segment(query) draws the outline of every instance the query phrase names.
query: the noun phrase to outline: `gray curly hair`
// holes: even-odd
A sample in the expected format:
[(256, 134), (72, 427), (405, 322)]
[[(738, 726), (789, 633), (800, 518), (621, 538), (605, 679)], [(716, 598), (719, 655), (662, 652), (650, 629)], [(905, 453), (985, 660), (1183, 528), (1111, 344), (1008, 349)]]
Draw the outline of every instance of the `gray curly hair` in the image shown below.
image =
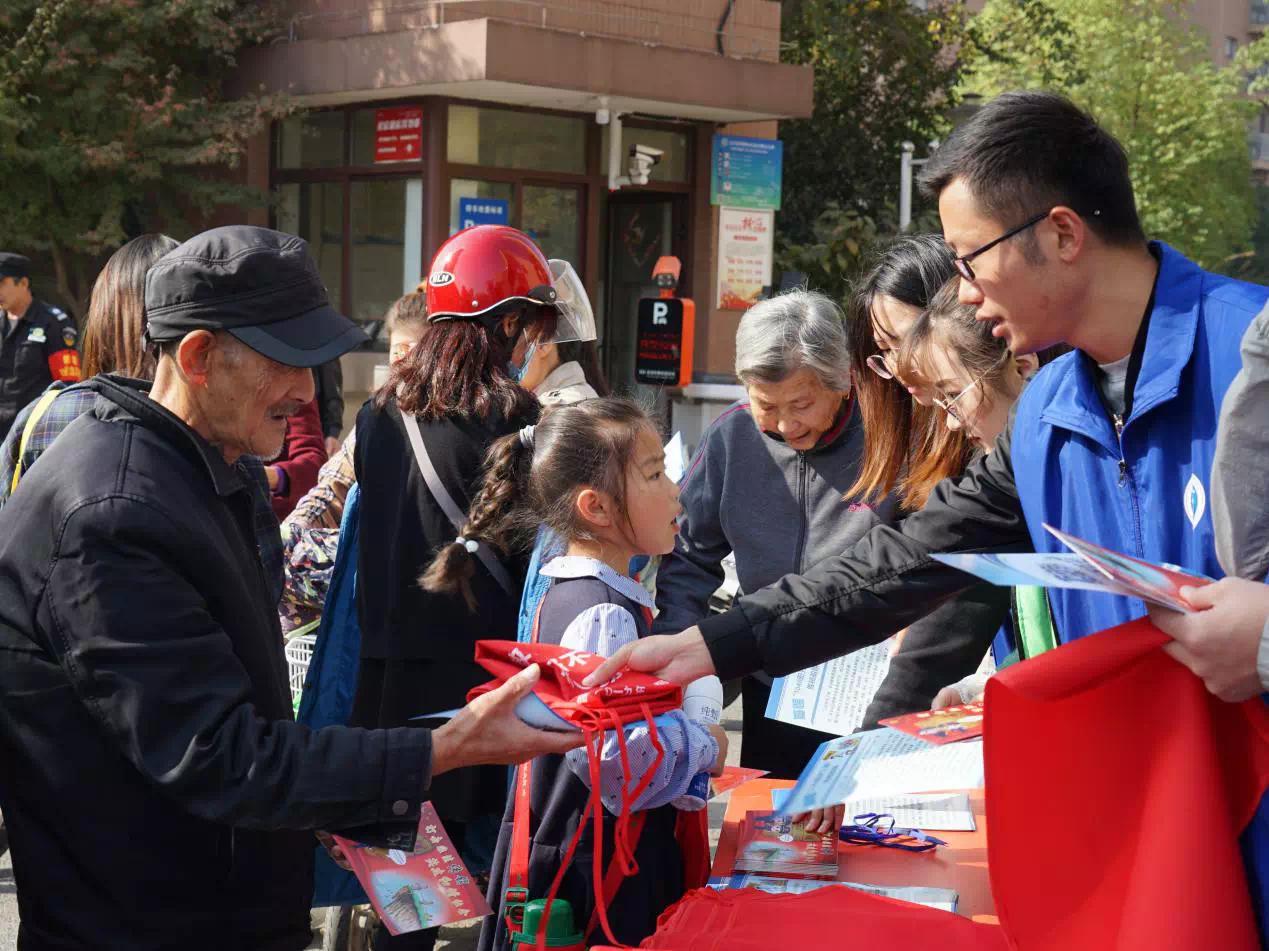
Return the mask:
[(813, 371), (824, 386), (837, 391), (849, 391), (851, 383), (851, 362), (844, 314), (840, 307), (824, 294), (798, 288), (760, 302), (748, 309), (742, 318), (737, 332), (735, 372), (743, 383), (777, 383), (803, 368)]

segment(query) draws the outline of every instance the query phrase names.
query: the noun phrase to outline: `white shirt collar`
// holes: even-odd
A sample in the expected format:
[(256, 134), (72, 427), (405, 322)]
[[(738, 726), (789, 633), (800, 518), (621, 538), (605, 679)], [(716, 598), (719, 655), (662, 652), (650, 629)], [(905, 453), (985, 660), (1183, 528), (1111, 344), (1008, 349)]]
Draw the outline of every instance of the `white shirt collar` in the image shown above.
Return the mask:
[(604, 562), (589, 557), (564, 555), (553, 559), (541, 569), (541, 574), (548, 577), (560, 579), (568, 579), (594, 577), (636, 603), (649, 608), (654, 607), (654, 600), (651, 594), (634, 579), (619, 574)]
[(586, 383), (584, 372), (579, 364), (575, 361), (569, 361), (559, 365), (533, 390), (537, 396), (558, 389)]

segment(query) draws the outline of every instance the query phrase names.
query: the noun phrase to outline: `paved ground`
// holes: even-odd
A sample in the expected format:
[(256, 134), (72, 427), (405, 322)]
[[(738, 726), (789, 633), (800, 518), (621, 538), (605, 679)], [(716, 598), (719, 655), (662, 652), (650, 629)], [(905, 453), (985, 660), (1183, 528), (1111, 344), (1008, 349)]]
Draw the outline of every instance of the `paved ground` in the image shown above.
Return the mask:
[[(0, 859), (0, 951), (11, 951), (16, 948), (18, 924), (18, 915), (13, 874), (8, 854)], [(438, 951), (473, 951), (480, 928), (476, 924), (468, 927), (442, 929), (442, 939), (437, 944)], [(740, 705), (738, 701), (724, 712), (724, 725), (728, 733), (730, 747), (728, 761), (735, 766), (739, 764), (740, 730)], [(724, 796), (710, 803), (711, 846), (716, 843), (728, 797)], [(315, 942), (311, 947), (320, 949), (320, 937), (315, 933)]]

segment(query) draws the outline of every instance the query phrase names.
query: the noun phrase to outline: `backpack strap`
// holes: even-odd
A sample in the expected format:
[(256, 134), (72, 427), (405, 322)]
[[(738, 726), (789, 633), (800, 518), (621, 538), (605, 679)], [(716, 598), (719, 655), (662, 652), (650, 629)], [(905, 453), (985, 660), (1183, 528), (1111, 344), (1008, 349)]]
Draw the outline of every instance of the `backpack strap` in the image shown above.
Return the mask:
[[(401, 413), (416, 461), (429, 491), (457, 532), (461, 535), (467, 517), (444, 486), (426, 448), (417, 418), (411, 414)], [(476, 555), (503, 591), (510, 596), (517, 596), (511, 578), (486, 544), (477, 542)]]
[(56, 398), (63, 390), (50, 388), (45, 390), (36, 403), (29, 418), (24, 426), (20, 439), (17, 458), (10, 488), (10, 496), (16, 490), (23, 472), (23, 460), (36, 427)]

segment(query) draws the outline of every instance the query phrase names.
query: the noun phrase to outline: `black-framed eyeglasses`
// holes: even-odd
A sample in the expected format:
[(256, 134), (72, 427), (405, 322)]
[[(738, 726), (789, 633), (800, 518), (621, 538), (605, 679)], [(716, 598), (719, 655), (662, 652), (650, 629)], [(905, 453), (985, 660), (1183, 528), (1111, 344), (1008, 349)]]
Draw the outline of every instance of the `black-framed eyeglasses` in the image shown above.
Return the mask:
[(956, 257), (954, 261), (956, 269), (962, 278), (971, 282), (976, 279), (974, 271), (970, 264), (971, 260), (990, 250), (999, 244), (1032, 227), (1047, 217), (1051, 213), (1051, 209), (1034, 216), (1023, 223), (976, 249), (964, 255)]

